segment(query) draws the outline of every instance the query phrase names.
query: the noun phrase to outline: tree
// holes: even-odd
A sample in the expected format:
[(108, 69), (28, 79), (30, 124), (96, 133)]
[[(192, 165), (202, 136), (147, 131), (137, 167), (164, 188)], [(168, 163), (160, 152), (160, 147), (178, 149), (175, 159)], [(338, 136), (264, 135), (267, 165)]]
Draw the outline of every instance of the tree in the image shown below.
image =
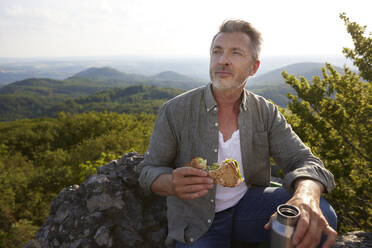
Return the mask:
[(343, 12), (340, 16), (344, 21), (348, 33), (351, 35), (355, 48), (344, 48), (343, 52), (347, 58), (352, 59), (355, 66), (360, 70), (356, 73), (344, 66), (344, 75), (339, 74), (329, 63), (322, 70), (322, 78), (318, 76), (314, 77), (311, 84), (303, 77), (298, 78), (283, 71), (282, 75), (287, 83), (296, 91), (297, 95), (288, 94), (289, 101), (286, 117), (296, 132), (312, 149), (314, 153), (322, 159), (325, 165), (335, 175), (336, 189), (326, 197), (335, 208), (339, 218), (339, 232), (343, 232), (355, 229), (361, 229), (372, 230), (372, 202), (371, 185), (372, 171), (371, 167), (372, 161), (372, 137), (371, 133), (372, 125), (372, 32), (368, 37), (364, 35), (366, 27), (350, 21)]
[(84, 179), (92, 174), (96, 173), (96, 169), (114, 159), (120, 158), (122, 154), (131, 151), (145, 152), (148, 144), (156, 117), (154, 114), (137, 114), (97, 113), (93, 112), (75, 115), (61, 112), (57, 118), (24, 119), (10, 122), (0, 122), (0, 248), (21, 247), (33, 237), (35, 233), (47, 218), (51, 201), (55, 198), (62, 189), (68, 186), (81, 183)]
[(340, 18), (344, 20), (348, 32), (351, 36), (354, 44), (354, 49), (346, 48), (343, 49), (343, 53), (344, 53), (346, 57), (351, 59), (354, 61), (354, 65), (357, 66), (360, 72), (360, 76), (366, 80), (372, 83), (372, 33), (369, 34), (369, 37), (364, 37), (363, 33), (364, 34), (367, 26), (359, 26), (356, 22), (352, 22), (347, 18), (345, 13), (340, 14)]

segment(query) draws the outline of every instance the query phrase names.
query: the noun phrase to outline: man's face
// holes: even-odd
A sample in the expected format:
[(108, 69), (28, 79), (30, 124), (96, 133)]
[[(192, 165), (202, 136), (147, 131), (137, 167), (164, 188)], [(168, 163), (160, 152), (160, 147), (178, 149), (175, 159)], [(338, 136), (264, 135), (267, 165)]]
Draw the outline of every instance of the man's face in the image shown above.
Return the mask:
[(250, 43), (251, 41), (249, 36), (240, 32), (234, 32), (232, 33), (220, 33), (216, 38), (212, 44), (210, 62), (210, 76), (213, 86), (218, 89), (230, 89), (239, 88), (245, 85), (247, 78), (255, 73), (259, 66), (259, 61), (254, 61), (252, 57), (252, 52), (250, 49)]

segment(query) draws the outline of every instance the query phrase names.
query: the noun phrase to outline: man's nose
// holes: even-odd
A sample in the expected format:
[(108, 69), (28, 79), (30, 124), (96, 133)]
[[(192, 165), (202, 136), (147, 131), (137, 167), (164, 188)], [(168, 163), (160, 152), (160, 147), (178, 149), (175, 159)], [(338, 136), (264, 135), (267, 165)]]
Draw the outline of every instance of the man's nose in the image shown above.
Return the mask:
[(230, 57), (225, 51), (224, 54), (223, 52), (219, 58), (219, 64), (227, 65), (231, 63), (230, 58)]

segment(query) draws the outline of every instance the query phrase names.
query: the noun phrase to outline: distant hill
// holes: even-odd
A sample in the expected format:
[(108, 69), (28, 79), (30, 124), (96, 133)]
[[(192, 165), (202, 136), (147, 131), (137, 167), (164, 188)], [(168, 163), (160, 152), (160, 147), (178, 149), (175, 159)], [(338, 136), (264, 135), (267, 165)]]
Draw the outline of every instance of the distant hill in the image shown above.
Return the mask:
[[(175, 96), (184, 90), (197, 87), (205, 83), (193, 81), (187, 81), (189, 77), (176, 73), (170, 72), (166, 72), (158, 74), (153, 78), (147, 76), (132, 74), (126, 74), (105, 66), (104, 68), (91, 68), (78, 73), (74, 76), (64, 80), (59, 80), (44, 78), (32, 78), (12, 83), (4, 86), (0, 88), (0, 121), (14, 120), (21, 118), (29, 118), (45, 116), (53, 116), (59, 111), (79, 113), (87, 111), (98, 111), (103, 110), (119, 112), (151, 112), (155, 113), (161, 104), (171, 96)], [(150, 89), (144, 88), (142, 89), (148, 93), (133, 98), (139, 100), (132, 103), (127, 102), (123, 105), (121, 105), (124, 100), (112, 99), (115, 94), (113, 92), (107, 93), (102, 93), (107, 102), (101, 102), (101, 95), (93, 95), (114, 88), (121, 87), (138, 86), (139, 84), (151, 86)], [(179, 88), (174, 90), (164, 89), (167, 94), (158, 92), (163, 91), (156, 86), (166, 88)], [(123, 92), (115, 88), (115, 92), (126, 95), (127, 91)], [(162, 95), (162, 98), (151, 99), (156, 96)]]
[[(155, 112), (164, 101), (186, 90), (207, 84), (204, 82), (199, 82), (187, 76), (171, 71), (166, 71), (150, 76), (124, 73), (109, 67), (96, 67), (84, 70), (65, 80), (59, 80), (44, 78), (32, 78), (12, 83), (0, 88), (0, 121), (45, 116), (54, 116), (60, 111), (75, 113), (80, 113), (88, 111), (109, 111), (130, 113), (131, 112)], [(293, 89), (284, 83), (281, 73), (284, 69), (289, 73), (298, 76), (302, 75), (309, 79), (316, 75), (321, 75), (322, 63), (298, 63), (280, 68), (249, 80), (247, 88), (251, 91), (273, 101), (284, 108), (288, 104), (287, 92), (294, 93)], [(335, 67), (337, 71), (342, 72), (341, 67)], [(163, 87), (167, 93), (161, 93)]]
[[(321, 63), (297, 63), (286, 66), (282, 67), (253, 78), (249, 79), (246, 88), (251, 91), (266, 98), (266, 99), (270, 99), (280, 106), (285, 107), (289, 100), (287, 96), (288, 92), (289, 93), (295, 94), (295, 91), (289, 86), (285, 82), (281, 75), (282, 71), (286, 70), (289, 74), (293, 74), (297, 77), (303, 76), (311, 83), (313, 76), (322, 76), (321, 68), (325, 65)], [(340, 67), (334, 67), (339, 73), (343, 73), (343, 69)]]
[(69, 80), (58, 80), (43, 78), (33, 78), (15, 82), (4, 86), (0, 88), (0, 95), (32, 96), (39, 97), (44, 97), (67, 98), (76, 97), (93, 93), (104, 90), (108, 87), (105, 84), (92, 82), (88, 80), (75, 79)]
[(90, 79), (95, 80), (101, 80), (114, 79), (126, 81), (131, 82), (147, 81), (150, 79), (147, 77), (142, 75), (136, 74), (130, 74), (124, 73), (110, 67), (92, 67), (78, 73), (72, 76), (73, 77)]
[[(32, 78), (8, 84), (0, 88), (0, 121), (14, 120), (21, 118), (30, 118), (44, 116), (54, 116), (59, 111), (78, 113), (89, 111), (101, 111), (105, 110), (119, 112), (150, 112), (155, 113), (161, 104), (172, 96), (174, 96), (185, 90), (201, 86), (206, 83), (196, 81), (189, 77), (174, 72), (168, 71), (151, 76), (147, 76), (134, 74), (127, 74), (108, 67), (101, 68), (92, 68), (82, 71), (67, 79), (63, 80), (58, 80), (46, 78)], [(124, 102), (127, 100), (111, 98), (115, 95), (113, 92), (107, 93), (103, 92), (112, 88), (133, 86), (138, 87), (138, 85), (147, 85), (151, 89), (143, 88), (141, 89), (148, 93), (132, 98), (138, 100), (131, 102)], [(171, 90), (165, 89), (166, 94), (156, 87), (169, 88), (175, 88)], [(117, 89), (113, 90), (126, 96), (127, 91), (123, 92)], [(101, 94), (93, 95), (102, 91), (105, 99), (102, 103)], [(161, 94), (162, 98), (155, 98)]]
[(158, 73), (151, 77), (153, 79), (156, 81), (182, 81), (187, 82), (187, 81), (191, 82), (195, 82), (199, 81), (195, 79), (188, 76), (183, 75), (173, 71), (163, 71), (165, 72)]
[(69, 72), (57, 71), (38, 71), (34, 69), (30, 70), (25, 69), (23, 70), (16, 70), (10, 71), (4, 70), (0, 70), (0, 87), (8, 84), (12, 82), (24, 80), (30, 78), (50, 78), (62, 80), (62, 79), (66, 78), (66, 74)]
[(276, 104), (282, 107), (286, 107), (288, 103), (289, 99), (288, 100), (287, 94), (290, 93), (295, 94), (295, 91), (289, 86), (285, 84), (281, 85), (255, 85), (247, 87), (248, 90), (254, 93), (264, 97), (269, 100), (271, 100)]
[(0, 87), (9, 83), (9, 82), (13, 82), (18, 80), (22, 80), (26, 78), (29, 78), (33, 76), (31, 73), (19, 72), (12, 72), (0, 71)]
[(56, 117), (60, 111), (71, 113), (80, 113), (92, 111), (100, 112), (135, 113), (149, 113), (156, 114), (163, 103), (168, 100), (185, 91), (176, 89), (170, 89), (153, 86), (134, 85), (123, 88), (111, 88), (101, 92), (92, 94), (88, 96), (84, 96), (75, 98), (54, 98), (42, 96), (38, 97), (31, 96), (5, 95), (0, 95), (0, 121), (9, 121), (24, 118), (49, 117)]
[(99, 77), (106, 78), (112, 78), (121, 79), (126, 75), (123, 73), (119, 72), (119, 71), (109, 67), (103, 67), (99, 68), (94, 67), (90, 68), (75, 74), (73, 77), (93, 78)]
[[(19, 96), (9, 95), (0, 95), (0, 121), (10, 121), (18, 119), (31, 118), (42, 116), (43, 111), (48, 107), (52, 105), (48, 98), (42, 97)], [(60, 99), (58, 100), (61, 102), (64, 100)], [(59, 101), (55, 101), (55, 103)]]
[(114, 88), (85, 97), (82, 97), (65, 101), (54, 106), (44, 111), (44, 115), (52, 117), (56, 116), (61, 111), (75, 114), (92, 111), (101, 112), (108, 111), (106, 112), (127, 113), (142, 113), (140, 112), (156, 114), (164, 102), (184, 92), (183, 90), (167, 88), (162, 88), (154, 86), (135, 85), (133, 86), (129, 86), (125, 88)]
[[(303, 76), (310, 82), (313, 76), (322, 76), (321, 68), (325, 65), (321, 63), (296, 63), (294, 64), (288, 65), (272, 71), (266, 73), (256, 77), (251, 78), (248, 82), (248, 87), (256, 85), (283, 85), (285, 84), (284, 80), (281, 75), (282, 71), (285, 70), (290, 74), (294, 74), (296, 77)], [(343, 73), (343, 68), (335, 66), (334, 68), (340, 73)]]
[(138, 74), (126, 73), (121, 72), (115, 69), (108, 67), (93, 67), (78, 73), (68, 79), (69, 80), (74, 80), (78, 78), (82, 78), (92, 80), (97, 83), (102, 81), (107, 82), (114, 86), (122, 86), (125, 84), (138, 84), (153, 85), (163, 87), (169, 87), (183, 89), (191, 89), (206, 84), (206, 82), (184, 75), (178, 73), (173, 71), (166, 71), (156, 74), (152, 76), (146, 76)]
[(38, 96), (61, 97), (69, 98), (74, 97), (84, 96), (102, 91), (112, 87), (123, 87), (140, 84), (152, 86), (156, 86), (168, 88), (176, 88), (185, 90), (195, 88), (206, 84), (206, 82), (201, 82), (196, 79), (171, 71), (162, 72), (153, 76), (147, 76), (136, 74), (127, 74), (109, 67), (104, 67), (100, 68), (92, 68), (82, 71), (67, 79), (63, 80), (59, 80), (44, 78), (32, 78), (19, 81), (6, 85), (0, 88), (0, 95), (7, 94), (22, 96)]

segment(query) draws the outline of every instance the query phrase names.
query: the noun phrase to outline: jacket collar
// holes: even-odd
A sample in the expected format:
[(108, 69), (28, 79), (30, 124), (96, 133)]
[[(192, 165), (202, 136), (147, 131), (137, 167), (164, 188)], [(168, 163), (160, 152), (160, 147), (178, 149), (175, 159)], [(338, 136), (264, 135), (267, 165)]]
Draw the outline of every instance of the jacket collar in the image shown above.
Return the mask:
[(212, 91), (212, 85), (213, 84), (209, 83), (208, 84), (205, 88), (205, 104), (207, 112), (208, 112), (217, 107), (217, 104), (214, 98)]
[[(217, 103), (214, 98), (212, 91), (212, 85), (213, 84), (209, 83), (208, 84), (205, 88), (205, 104), (207, 112), (211, 111), (212, 110), (216, 107), (217, 107)], [(247, 99), (248, 91), (245, 89), (244, 89), (240, 106), (240, 111), (247, 111), (248, 107), (248, 97)]]

